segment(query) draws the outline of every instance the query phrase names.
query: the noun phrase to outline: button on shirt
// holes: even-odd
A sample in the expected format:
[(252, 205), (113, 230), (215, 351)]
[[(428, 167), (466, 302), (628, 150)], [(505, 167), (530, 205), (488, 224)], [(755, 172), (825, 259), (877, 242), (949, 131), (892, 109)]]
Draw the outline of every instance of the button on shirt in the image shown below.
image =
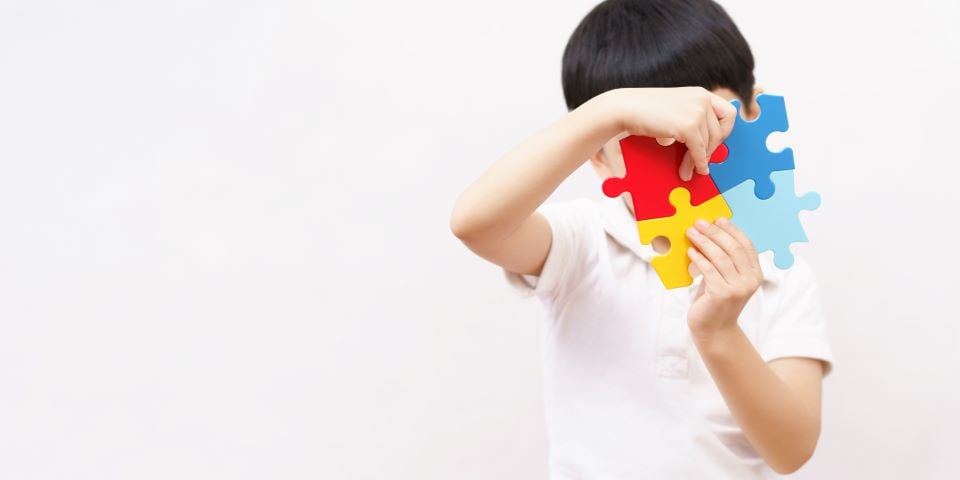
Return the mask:
[[(747, 440), (730, 413), (690, 337), (685, 317), (701, 281), (698, 277), (692, 286), (666, 291), (649, 262), (655, 252), (639, 242), (635, 219), (620, 199), (599, 202), (584, 200), (546, 205), (540, 209), (551, 225), (554, 240), (539, 277), (506, 273), (507, 281), (523, 295), (539, 297), (547, 310), (543, 330), (544, 405), (549, 447), (550, 472), (552, 480), (663, 478), (719, 479), (776, 478)], [(824, 360), (827, 374), (833, 366), (815, 279), (808, 265), (799, 256), (792, 269), (778, 270), (768, 252), (759, 256), (765, 280), (741, 313), (739, 324), (765, 361), (786, 357), (806, 357)]]

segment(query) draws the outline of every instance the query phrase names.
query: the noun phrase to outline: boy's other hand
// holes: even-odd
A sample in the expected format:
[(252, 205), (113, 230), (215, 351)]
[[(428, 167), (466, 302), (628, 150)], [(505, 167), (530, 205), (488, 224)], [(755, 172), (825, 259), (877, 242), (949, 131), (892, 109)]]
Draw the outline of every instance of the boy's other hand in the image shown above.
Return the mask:
[(688, 314), (688, 325), (693, 335), (699, 338), (706, 338), (735, 326), (741, 311), (763, 281), (763, 275), (755, 248), (747, 236), (727, 219), (722, 218), (713, 223), (701, 220), (688, 230), (688, 237), (694, 245), (688, 252), (690, 259), (703, 276), (703, 282)]
[(709, 174), (708, 160), (714, 151), (732, 131), (737, 113), (736, 109), (727, 100), (700, 87), (680, 87), (676, 88), (622, 88), (607, 92), (622, 129), (633, 135), (655, 137), (663, 144), (668, 144), (674, 139), (685, 144), (687, 151), (681, 164), (679, 174), (684, 181), (691, 179), (694, 170), (701, 174)]

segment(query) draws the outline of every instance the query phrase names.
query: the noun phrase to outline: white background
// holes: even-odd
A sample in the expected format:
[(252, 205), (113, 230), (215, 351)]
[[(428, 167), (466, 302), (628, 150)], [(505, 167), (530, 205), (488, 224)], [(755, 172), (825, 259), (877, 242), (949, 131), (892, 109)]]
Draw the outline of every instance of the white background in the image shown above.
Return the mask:
[[(456, 194), (512, 144), (564, 114), (559, 71), (565, 41), (592, 1), (401, 2), (223, 1), (1, 1), (0, 6), (0, 479), (337, 478), (362, 479), (544, 479), (546, 456), (539, 384), (539, 304), (513, 297), (497, 269), (470, 255), (448, 232), (447, 218)], [(798, 247), (822, 277), (837, 363), (825, 386), (823, 435), (817, 453), (797, 478), (958, 478), (955, 449), (960, 422), (957, 208), (958, 74), (960, 70), (960, 10), (954, 2), (737, 2), (724, 3), (755, 50), (759, 84), (786, 97), (793, 130), (780, 142), (796, 149), (800, 190), (817, 189), (824, 207), (803, 217), (813, 243)], [(584, 168), (556, 193), (560, 199), (600, 195), (598, 180)]]

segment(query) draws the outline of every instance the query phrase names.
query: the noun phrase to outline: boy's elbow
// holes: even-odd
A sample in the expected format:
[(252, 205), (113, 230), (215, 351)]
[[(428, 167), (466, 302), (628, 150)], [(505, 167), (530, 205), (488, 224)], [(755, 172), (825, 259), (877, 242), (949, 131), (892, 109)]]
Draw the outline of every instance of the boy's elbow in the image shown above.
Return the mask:
[(449, 227), (454, 236), (455, 236), (463, 242), (468, 243), (471, 239), (475, 238), (479, 230), (478, 223), (472, 214), (458, 202), (454, 207), (451, 213), (449, 221)]
[(499, 234), (498, 221), (496, 214), (483, 206), (481, 202), (468, 192), (464, 192), (456, 201), (450, 214), (449, 227), (451, 231), (459, 240), (472, 249), (474, 245), (488, 243)]
[(810, 457), (805, 457), (807, 458), (798, 459), (791, 461), (787, 461), (769, 464), (772, 470), (781, 475), (786, 475), (794, 473), (800, 469), (808, 461)]
[(787, 455), (774, 461), (768, 461), (768, 465), (777, 473), (783, 475), (791, 474), (796, 472), (808, 462), (812, 456), (815, 450), (817, 442), (816, 437), (811, 441), (806, 443), (805, 445), (799, 446), (793, 451), (791, 455)]

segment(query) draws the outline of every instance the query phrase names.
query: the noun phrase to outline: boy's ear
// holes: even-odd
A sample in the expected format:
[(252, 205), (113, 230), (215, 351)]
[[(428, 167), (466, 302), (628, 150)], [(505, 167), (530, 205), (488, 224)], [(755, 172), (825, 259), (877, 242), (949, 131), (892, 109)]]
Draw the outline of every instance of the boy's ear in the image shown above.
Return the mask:
[(747, 116), (746, 120), (752, 120), (756, 118), (760, 113), (757, 98), (760, 94), (764, 93), (764, 89), (761, 87), (755, 87), (752, 93), (752, 96), (749, 103), (748, 108), (746, 108), (745, 112)]
[(606, 158), (606, 155), (603, 149), (600, 149), (589, 158), (589, 162), (596, 173), (602, 180), (610, 177), (615, 176), (612, 171)]

